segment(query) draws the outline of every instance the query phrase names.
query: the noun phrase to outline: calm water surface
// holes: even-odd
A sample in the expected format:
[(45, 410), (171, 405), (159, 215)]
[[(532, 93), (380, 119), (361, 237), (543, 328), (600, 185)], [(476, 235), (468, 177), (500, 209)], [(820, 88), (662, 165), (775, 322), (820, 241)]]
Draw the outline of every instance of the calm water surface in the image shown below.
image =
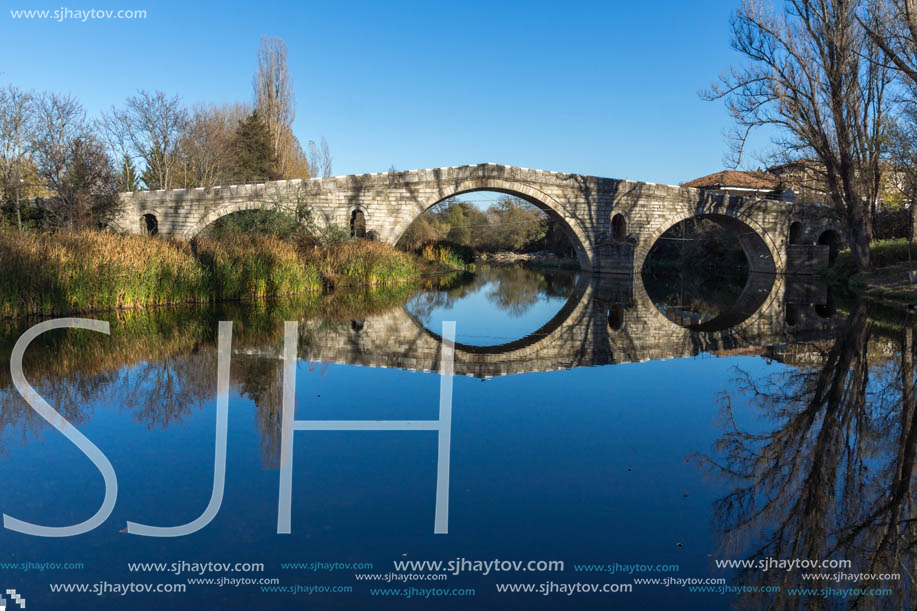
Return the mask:
[[(897, 608), (911, 605), (915, 512), (912, 481), (917, 435), (913, 389), (913, 332), (896, 317), (855, 304), (836, 305), (824, 286), (781, 279), (738, 287), (733, 293), (734, 313), (719, 300), (710, 311), (691, 294), (692, 309), (643, 285), (643, 279), (512, 268), (430, 280), (428, 288), (338, 295), (286, 303), (174, 309), (94, 317), (111, 321), (111, 334), (55, 330), (39, 337), (25, 354), (25, 373), (37, 391), (107, 456), (118, 475), (118, 504), (102, 526), (76, 538), (49, 539), (0, 530), (0, 563), (82, 563), (82, 570), (0, 570), (4, 586), (26, 595), (29, 609), (60, 608), (62, 600), (79, 609), (317, 608), (321, 609), (792, 608)], [(76, 524), (95, 514), (105, 493), (101, 474), (78, 449), (31, 410), (12, 386), (9, 369), (11, 347), (28, 325), (5, 325), (0, 333), (1, 512), (48, 527)], [(282, 404), (284, 321), (299, 321), (295, 417), (299, 420), (425, 421), (439, 419), (442, 322), (457, 322), (449, 464), (448, 534), (434, 534), (438, 459), (436, 431), (297, 431), (293, 439), (292, 534), (277, 534)], [(181, 525), (200, 517), (211, 497), (216, 421), (217, 323), (233, 320), (226, 485), (220, 513), (204, 530), (181, 538), (149, 538), (124, 533), (127, 521), (159, 526)], [(864, 587), (802, 578), (802, 571), (718, 569), (716, 561), (769, 559), (851, 559), (851, 573), (901, 573), (902, 579), (868, 584), (892, 589), (892, 595), (842, 598), (787, 594), (792, 587)], [(437, 571), (396, 570), (394, 561), (456, 560), (564, 561), (564, 571), (465, 571), (442, 580), (384, 581), (386, 575)], [(50, 584), (96, 584), (187, 584), (186, 593), (52, 594)], [(697, 593), (680, 586), (634, 584), (634, 578), (723, 579), (729, 587), (782, 587), (782, 593)], [(632, 584), (631, 593), (497, 593), (497, 584), (548, 584)], [(263, 572), (131, 571), (128, 563), (262, 563)], [(189, 585), (200, 578), (277, 579), (280, 586), (351, 588), (349, 592), (266, 593), (260, 585)], [(371, 593), (371, 589), (474, 589), (474, 596), (407, 597)], [(659, 572), (605, 573), (575, 567), (612, 564), (671, 565)], [(282, 568), (285, 563), (365, 563), (364, 569)]]

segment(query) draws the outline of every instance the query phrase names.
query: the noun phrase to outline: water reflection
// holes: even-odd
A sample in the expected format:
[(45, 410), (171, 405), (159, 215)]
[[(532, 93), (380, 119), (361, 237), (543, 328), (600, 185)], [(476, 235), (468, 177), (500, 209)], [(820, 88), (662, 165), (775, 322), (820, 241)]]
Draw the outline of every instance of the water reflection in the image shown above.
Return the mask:
[[(283, 321), (298, 320), (300, 371), (310, 382), (297, 384), (297, 408), (324, 419), (420, 419), (436, 406), (436, 378), (406, 372), (437, 372), (441, 351), (436, 321), (449, 317), (495, 342), (457, 342), (455, 372), (475, 379), (505, 378), (491, 383), (456, 385), (455, 484), (467, 496), (490, 490), (479, 505), (456, 509), (455, 529), (465, 541), (482, 532), (476, 548), (524, 558), (523, 533), (487, 530), (505, 491), (520, 482), (549, 549), (570, 563), (614, 560), (680, 563), (686, 577), (727, 576), (731, 585), (782, 586), (782, 594), (740, 594), (734, 608), (912, 608), (917, 515), (913, 494), (917, 435), (913, 321), (833, 297), (825, 286), (809, 280), (773, 277), (757, 308), (723, 307), (683, 326), (663, 315), (639, 278), (557, 273), (511, 268), (474, 275), (427, 279), (427, 286), (351, 293), (266, 304), (166, 309), (101, 316), (111, 322), (111, 335), (72, 330), (44, 334), (26, 351), (25, 373), (37, 391), (78, 428), (93, 426), (141, 452), (147, 444), (158, 457), (163, 431), (183, 436), (175, 460), (197, 446), (211, 452), (218, 320), (233, 320), (232, 395), (229, 491), (276, 509), (276, 473), (269, 473), (263, 498), (237, 471), (244, 442), (251, 437), (258, 466), (248, 476), (277, 468), (281, 435)], [(315, 452), (308, 467), (300, 454), (298, 474), (317, 464), (334, 472), (320, 498), (335, 511), (349, 511), (380, 475), (379, 470), (347, 487), (336, 479), (339, 460), (395, 461), (407, 489), (432, 489), (432, 478), (416, 485), (412, 474), (436, 458), (422, 452), (416, 461), (399, 446), (367, 449), (364, 439), (328, 432), (299, 446)], [(850, 573), (901, 573), (903, 579), (869, 582), (868, 587), (892, 587), (895, 595), (842, 601), (784, 594), (789, 587), (856, 587), (823, 579), (802, 579), (803, 571), (745, 570), (733, 575), (712, 566), (713, 559), (768, 559), (850, 559)], [(1, 473), (8, 478), (56, 477), (58, 465), (39, 463), (30, 475), (13, 468), (36, 439), (51, 443), (57, 438), (13, 390), (7, 366), (0, 369)], [(199, 514), (201, 499), (144, 489), (127, 496), (143, 507), (161, 501)], [(254, 526), (225, 512), (242, 540), (258, 542), (258, 552), (272, 553), (271, 523)], [(394, 495), (373, 508), (404, 529), (419, 513), (384, 512), (401, 501)], [(24, 324), (0, 328), (0, 359), (5, 365)], [(303, 527), (309, 546), (343, 531), (324, 524)], [(654, 600), (658, 605), (675, 595), (684, 608), (717, 606), (671, 591)], [(118, 469), (156, 469), (139, 457), (114, 460)], [(704, 484), (693, 466), (677, 469), (690, 456), (712, 477)], [(539, 513), (536, 497), (556, 495), (562, 500)], [(481, 318), (503, 312), (501, 327), (491, 330)], [(423, 549), (430, 529), (425, 521), (413, 549)], [(511, 549), (490, 549), (501, 537), (517, 541)], [(30, 495), (53, 506), (46, 491), (32, 488)], [(521, 520), (516, 506), (504, 509), (512, 525)], [(207, 494), (212, 461), (200, 470)], [(671, 535), (675, 521), (694, 536)], [(748, 304), (746, 284), (732, 305)], [(127, 515), (152, 524), (163, 516)], [(461, 437), (465, 428), (476, 430), (477, 437)], [(172, 487), (172, 474), (159, 478)]]
[[(858, 585), (862, 588), (893, 588), (892, 597), (857, 596), (847, 603), (865, 609), (914, 608), (914, 570), (917, 523), (914, 479), (917, 426), (914, 396), (914, 328), (904, 325), (883, 326), (869, 319), (866, 304), (853, 305), (835, 340), (815, 346), (817, 358), (765, 377), (737, 368), (733, 386), (721, 395), (723, 431), (713, 454), (702, 458), (702, 464), (726, 479), (732, 489), (715, 503), (715, 519), (721, 530), (725, 557), (735, 557), (747, 547), (746, 559), (786, 558), (852, 560), (852, 569), (824, 571), (826, 576), (807, 580), (802, 572), (743, 570), (737, 577), (743, 585), (791, 588), (851, 588), (849, 580), (827, 579), (828, 573), (902, 574), (902, 579), (874, 579)], [(793, 609), (835, 607), (822, 596), (810, 595), (761, 594), (744, 596), (741, 605), (750, 608)], [(751, 412), (767, 424), (755, 427), (746, 412)]]
[(643, 278), (647, 293), (663, 314), (678, 325), (689, 327), (694, 327), (714, 319), (723, 312), (731, 309), (739, 299), (748, 276), (719, 278), (706, 275), (699, 277), (695, 274), (677, 271), (646, 273)]
[(406, 309), (427, 328), (436, 332), (444, 320), (462, 320), (463, 324), (458, 327), (457, 341), (464, 344), (482, 346), (502, 344), (534, 333), (548, 322), (561, 309), (573, 292), (579, 273), (570, 271), (534, 269), (522, 266), (509, 266), (483, 270), (477, 273), (456, 274), (439, 290), (419, 293), (406, 303)]
[(725, 275), (716, 276), (706, 273), (676, 272), (647, 273), (643, 275), (643, 284), (649, 297), (664, 316), (680, 326), (697, 331), (725, 330), (738, 325), (759, 311), (770, 296), (777, 278), (773, 274), (748, 273), (741, 275)]

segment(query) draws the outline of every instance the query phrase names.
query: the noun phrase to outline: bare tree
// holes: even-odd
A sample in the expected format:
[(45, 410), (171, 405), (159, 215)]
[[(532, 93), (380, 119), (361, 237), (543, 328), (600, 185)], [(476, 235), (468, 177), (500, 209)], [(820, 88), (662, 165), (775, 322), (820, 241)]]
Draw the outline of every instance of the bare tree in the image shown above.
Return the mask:
[(286, 152), (286, 158), (283, 171), (281, 175), (282, 179), (297, 179), (310, 178), (311, 175), (307, 158), (299, 141), (290, 128), (284, 129), (283, 139), (281, 150)]
[(314, 178), (319, 177), (329, 177), (333, 175), (333, 161), (327, 141), (323, 136), (320, 145), (314, 141), (310, 140), (308, 144), (308, 153), (307, 155), (309, 167), (310, 177)]
[(3, 196), (13, 199), (18, 230), (22, 230), (21, 200), (24, 184), (24, 166), (28, 160), (28, 146), (32, 138), (34, 113), (33, 94), (23, 91), (10, 84), (0, 92), (0, 177)]
[(860, 0), (787, 0), (782, 11), (767, 0), (744, 0), (732, 21), (733, 47), (751, 61), (745, 68), (734, 68), (703, 96), (709, 99), (727, 99), (727, 107), (738, 125), (732, 136), (735, 165), (741, 161), (749, 134), (758, 127), (775, 126), (780, 134), (775, 142), (789, 160), (815, 159), (823, 167), (829, 199), (846, 220), (848, 242), (857, 266), (862, 270), (870, 267), (871, 212), (880, 189), (880, 165), (887, 108), (886, 90), (891, 78), (888, 70), (879, 60), (879, 51), (857, 22)]
[(73, 96), (48, 93), (36, 97), (35, 112), (36, 119), (32, 150), (39, 177), (54, 195), (45, 202), (43, 211), (53, 225), (73, 229), (97, 226), (106, 222), (117, 205), (117, 176), (101, 142), (93, 132), (83, 107)]
[(915, 213), (917, 198), (917, 108), (911, 106), (905, 108), (903, 112), (891, 122), (889, 133), (888, 159), (892, 173), (891, 188), (895, 189), (900, 197), (907, 204), (908, 218), (907, 235), (909, 242), (913, 242), (915, 235), (915, 223), (917, 219)]
[(322, 177), (329, 177), (333, 175), (332, 158), (327, 141), (323, 135), (321, 141), (321, 157)]
[(180, 147), (181, 140), (188, 123), (188, 113), (181, 104), (180, 96), (168, 97), (161, 91), (148, 92), (141, 89), (136, 96), (129, 97), (123, 109), (112, 108), (110, 112), (103, 115), (102, 123), (110, 146), (116, 151), (119, 146), (131, 157), (140, 159), (145, 163), (144, 181), (149, 189), (168, 189), (173, 187), (173, 180), (181, 164)]
[(183, 160), (183, 178), (187, 186), (200, 187), (211, 187), (230, 182), (233, 169), (233, 141), (239, 121), (251, 114), (252, 109), (243, 103), (219, 107), (210, 107), (198, 106), (192, 110), (187, 127), (182, 136), (180, 147)]
[(279, 164), (279, 174), (284, 176), (293, 154), (290, 139), (285, 137), (286, 132), (290, 130), (295, 116), (295, 96), (287, 62), (287, 47), (283, 40), (277, 37), (262, 37), (258, 53), (257, 68), (253, 81), (255, 104), (266, 123), (271, 134), (272, 142)]
[(320, 176), (321, 166), (321, 153), (316, 142), (311, 139), (308, 143), (308, 150), (307, 155), (310, 177), (312, 178), (316, 178)]
[(42, 93), (36, 98), (35, 113), (35, 131), (32, 147), (33, 156), (40, 175), (52, 191), (58, 191), (66, 182), (66, 172), (70, 162), (71, 143), (87, 134), (88, 126), (85, 110), (76, 98), (71, 95), (64, 95), (53, 93)]
[(861, 18), (861, 24), (869, 36), (881, 49), (886, 58), (894, 65), (897, 70), (907, 78), (911, 85), (917, 86), (917, 0), (876, 0), (870, 4), (865, 18)]

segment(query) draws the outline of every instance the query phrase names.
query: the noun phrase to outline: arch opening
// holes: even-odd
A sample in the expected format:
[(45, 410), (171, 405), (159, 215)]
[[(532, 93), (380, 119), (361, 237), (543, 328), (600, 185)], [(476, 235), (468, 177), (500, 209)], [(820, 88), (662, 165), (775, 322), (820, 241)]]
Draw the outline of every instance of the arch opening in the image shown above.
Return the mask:
[(792, 245), (803, 244), (803, 228), (801, 222), (795, 221), (790, 224), (789, 229), (789, 243)]
[(607, 319), (609, 329), (614, 332), (620, 331), (623, 327), (624, 323), (624, 305), (619, 303), (617, 304), (613, 304), (609, 307)]
[(761, 307), (767, 299), (775, 280), (776, 264), (767, 243), (755, 230), (739, 219), (719, 214), (692, 216), (675, 223), (657, 237), (642, 262), (641, 275), (647, 296), (664, 316), (680, 326), (697, 331), (723, 330), (741, 323)]
[[(575, 258), (582, 269), (590, 269), (592, 264), (586, 237), (561, 214), (562, 207), (549, 197), (528, 187), (506, 184), (501, 180), (470, 180), (470, 185), (461, 184), (443, 190), (443, 196), (417, 212), (417, 216), (394, 230), (395, 244), (410, 250), (418, 249), (423, 243), (439, 240), (463, 243), (485, 242), (483, 251), (509, 250), (520, 252), (545, 251), (561, 257)], [(457, 204), (468, 204), (490, 219), (483, 223), (480, 215), (466, 207), (464, 215), (477, 221), (457, 223), (466, 227), (450, 234), (451, 229), (437, 228), (433, 218), (445, 209)], [(511, 227), (514, 231), (501, 231)]]
[(140, 220), (140, 227), (142, 235), (155, 236), (159, 233), (158, 221), (157, 217), (151, 213), (143, 214)]
[(351, 212), (350, 221), (350, 236), (353, 238), (365, 239), (367, 237), (366, 222), (365, 216), (363, 210), (356, 209)]
[(825, 319), (833, 317), (837, 311), (831, 291), (829, 287), (824, 303), (816, 304), (815, 309), (816, 314), (821, 318)]
[(828, 260), (829, 266), (834, 264), (843, 242), (841, 237), (838, 231), (830, 229), (821, 233), (817, 241), (818, 245), (827, 245), (829, 248), (829, 255)]
[(800, 309), (798, 304), (788, 303), (785, 307), (785, 322), (787, 326), (795, 326), (799, 323), (800, 319)]
[(613, 216), (611, 221), (612, 237), (613, 241), (624, 241), (627, 236), (627, 225), (626, 220), (623, 214), (618, 213)]
[(580, 258), (577, 247), (580, 240), (560, 215), (550, 207), (534, 198), (515, 191), (490, 188), (471, 188), (434, 203), (420, 214), (410, 223), (397, 242), (400, 247), (415, 251), (432, 242), (447, 242), (470, 248), (479, 253), (513, 252), (518, 253), (540, 253), (555, 257)]

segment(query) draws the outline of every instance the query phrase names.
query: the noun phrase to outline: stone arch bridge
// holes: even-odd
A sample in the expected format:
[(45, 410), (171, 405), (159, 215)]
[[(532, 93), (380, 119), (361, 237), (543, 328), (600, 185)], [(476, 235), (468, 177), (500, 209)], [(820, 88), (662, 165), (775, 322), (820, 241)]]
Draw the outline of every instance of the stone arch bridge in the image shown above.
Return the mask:
[(751, 271), (769, 273), (806, 273), (827, 265), (843, 233), (832, 209), (765, 199), (731, 197), (690, 188), (529, 169), (496, 164), (477, 165), (204, 188), (121, 193), (121, 208), (110, 227), (126, 233), (156, 233), (190, 240), (217, 219), (239, 211), (279, 206), (292, 211), (305, 203), (318, 223), (338, 226), (395, 245), (413, 221), (432, 206), (448, 198), (475, 191), (494, 191), (517, 196), (535, 205), (560, 224), (572, 244), (582, 269), (605, 272), (632, 273), (639, 270), (656, 240), (669, 228), (688, 218), (708, 218), (734, 232), (745, 250)]

